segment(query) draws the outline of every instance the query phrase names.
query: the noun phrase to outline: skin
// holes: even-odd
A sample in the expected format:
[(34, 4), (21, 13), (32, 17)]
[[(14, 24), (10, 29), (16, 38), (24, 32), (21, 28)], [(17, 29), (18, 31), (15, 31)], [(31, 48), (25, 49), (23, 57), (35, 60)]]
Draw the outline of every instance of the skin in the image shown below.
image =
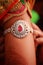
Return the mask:
[[(29, 34), (25, 37), (21, 39), (19, 39), (14, 36), (10, 33), (6, 34), (4, 38), (5, 42), (5, 65), (36, 65), (36, 61), (35, 50), (34, 42), (33, 35), (32, 33), (27, 33)], [(4, 29), (6, 29), (10, 27), (16, 20), (21, 19), (22, 19), (28, 22), (31, 28), (30, 17), (30, 15), (29, 17), (26, 11), (24, 15), (23, 13), (23, 15), (18, 17), (14, 17), (11, 19), (5, 24), (4, 25)]]
[[(8, 21), (9, 22), (4, 25), (4, 29), (6, 29), (10, 27), (16, 20), (18, 20), (18, 19), (23, 19), (23, 20), (26, 20), (29, 24), (29, 26), (36, 30), (34, 30), (34, 38), (33, 38), (33, 34), (32, 33), (30, 33), (24, 38), (23, 39), (19, 39), (15, 37), (11, 33), (9, 33), (5, 35), (4, 39), (5, 39), (5, 65), (36, 65), (35, 46), (36, 46), (36, 49), (39, 44), (39, 42), (38, 42), (39, 41), (39, 38), (36, 38), (37, 36), (40, 36), (41, 37), (40, 39), (40, 42), (43, 42), (43, 41), (41, 41), (43, 38), (42, 35), (41, 35), (42, 33), (39, 34), (39, 28), (36, 26), (35, 25), (31, 25), (31, 23), (30, 23), (30, 16), (29, 17), (26, 11), (25, 14), (19, 17), (14, 17), (12, 19)], [(34, 45), (34, 41), (35, 41), (35, 45)], [(34, 26), (36, 27), (34, 28)], [(36, 39), (38, 39), (38, 41)], [(38, 33), (37, 32), (38, 32)], [(37, 43), (36, 43), (37, 42)]]
[[(40, 30), (38, 26), (32, 23), (32, 24), (34, 31), (34, 36), (35, 46), (38, 53), (38, 58), (37, 56), (38, 64), (39, 65), (41, 65), (39, 64), (43, 65), (43, 31)], [(39, 46), (40, 45), (39, 51), (37, 47)]]
[[(36, 47), (36, 50), (38, 45), (40, 44), (40, 45), (42, 45), (41, 47), (40, 54), (39, 54), (40, 61), (43, 62), (43, 45), (42, 44), (43, 44), (43, 33), (36, 24), (32, 23), (32, 27), (34, 29), (34, 41), (35, 41), (35, 47)], [(15, 56), (19, 56), (19, 59), (21, 58), (24, 58), (18, 54), (18, 53), (14, 52), (15, 53)], [(0, 44), (3, 41), (3, 37), (0, 37)], [(23, 59), (23, 61), (21, 60), (22, 62), (25, 60)], [(40, 37), (37, 37), (37, 36), (40, 36)], [(18, 65), (16, 64), (16, 65)], [(37, 38), (36, 37), (37, 37)], [(20, 60), (19, 60), (20, 61)], [(21, 64), (22, 64), (22, 63)]]
[[(16, 65), (36, 65), (36, 61), (35, 50), (34, 42), (33, 35), (32, 33), (27, 33), (29, 34), (25, 37), (21, 39), (19, 39), (14, 36), (10, 33), (9, 33), (5, 35), (5, 56), (6, 60), (5, 63), (6, 61), (5, 65), (13, 65), (11, 64)], [(24, 12), (26, 13), (21, 16), (12, 18), (12, 19), (8, 21), (8, 24), (7, 22), (5, 26), (4, 24), (5, 28), (4, 26), (5, 29), (11, 26), (11, 24), (12, 24), (16, 21), (14, 20), (22, 19), (28, 22), (30, 27), (31, 27), (30, 18), (27, 13), (28, 12)], [(23, 62), (23, 60), (24, 60), (24, 61)]]
[[(12, 37), (12, 35), (11, 34), (8, 34), (5, 36), (8, 42), (7, 43), (7, 45), (6, 45), (7, 47), (9, 46), (11, 50), (9, 50), (9, 47), (6, 52), (7, 52), (7, 54), (9, 54), (9, 55), (7, 55), (7, 57), (6, 57), (7, 60), (6, 61), (8, 60), (8, 58), (10, 58), (10, 59), (15, 59), (13, 58), (14, 57), (16, 56), (16, 59), (18, 57), (19, 61), (22, 63), (20, 65), (25, 65), (25, 64), (28, 64), (26, 63), (24, 64), (24, 62), (26, 62), (25, 59), (22, 57), (23, 56), (14, 51), (14, 46), (11, 46), (13, 44), (11, 43), (12, 42), (11, 39), (9, 40), (7, 38), (10, 38), (11, 37), (11, 38), (14, 38), (14, 37)], [(32, 27), (34, 29), (34, 41), (35, 41), (35, 46), (37, 50), (37, 47), (39, 44), (42, 45), (43, 44), (43, 33), (36, 24), (32, 23)], [(40, 61), (43, 62), (43, 46), (41, 46), (40, 54), (39, 54)], [(15, 55), (12, 57), (11, 58), (10, 57), (8, 57), (9, 56), (11, 55), (10, 53), (14, 53)], [(0, 44), (3, 41), (3, 37), (0, 37)], [(22, 42), (20, 42), (20, 39), (18, 39), (20, 43), (23, 45)], [(9, 51), (11, 51), (10, 53), (8, 53)], [(10, 44), (8, 44), (9, 42), (10, 41)], [(13, 60), (8, 61), (9, 62)], [(38, 37), (39, 35), (40, 37)], [(11, 47), (13, 47), (12, 49)], [(22, 60), (20, 61), (20, 59)], [(17, 63), (17, 61), (15, 61)], [(7, 26), (6, 26), (7, 29)], [(9, 36), (11, 36), (9, 37)], [(21, 16), (22, 17), (22, 16)], [(18, 18), (19, 18), (19, 17)], [(31, 26), (31, 25), (30, 26)], [(37, 38), (36, 37), (37, 37)], [(29, 39), (28, 40), (29, 40)], [(26, 44), (27, 45), (27, 44)], [(7, 52), (8, 51), (8, 52)], [(13, 52), (12, 51), (13, 51)], [(24, 52), (24, 51), (23, 51)], [(13, 54), (12, 54), (13, 55)], [(23, 62), (24, 61), (24, 62)], [(11, 64), (10, 65), (11, 65)], [(17, 65), (17, 64), (16, 64)]]
[(35, 47), (36, 45), (36, 49), (39, 44), (41, 44), (39, 45), (43, 44), (43, 31), (41, 31), (41, 30), (36, 24), (32, 23), (32, 27), (34, 30), (34, 35), (33, 33), (34, 37), (34, 39), (36, 44)]

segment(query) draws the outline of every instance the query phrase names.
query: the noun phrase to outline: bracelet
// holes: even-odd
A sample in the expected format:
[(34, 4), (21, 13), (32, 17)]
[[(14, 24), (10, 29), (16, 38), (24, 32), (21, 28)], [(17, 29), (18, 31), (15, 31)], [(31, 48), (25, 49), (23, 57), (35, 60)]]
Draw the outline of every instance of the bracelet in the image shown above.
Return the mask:
[(18, 38), (23, 38), (29, 34), (27, 33), (31, 33), (29, 32), (33, 33), (33, 29), (29, 27), (31, 26), (28, 25), (28, 22), (23, 20), (19, 20), (17, 21), (9, 28), (4, 31), (4, 35), (8, 33), (10, 33), (14, 36)]

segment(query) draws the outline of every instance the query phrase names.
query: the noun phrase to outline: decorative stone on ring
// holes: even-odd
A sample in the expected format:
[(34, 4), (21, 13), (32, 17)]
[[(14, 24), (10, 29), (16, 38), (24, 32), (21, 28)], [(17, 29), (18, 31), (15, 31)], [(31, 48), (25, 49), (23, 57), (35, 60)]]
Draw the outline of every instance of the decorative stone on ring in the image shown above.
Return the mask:
[(11, 32), (15, 37), (22, 38), (24, 37), (31, 31), (29, 26), (28, 22), (27, 22), (23, 20), (19, 20), (15, 22), (11, 27), (12, 28), (8, 28), (7, 31), (6, 29), (4, 33), (7, 34), (5, 33)]

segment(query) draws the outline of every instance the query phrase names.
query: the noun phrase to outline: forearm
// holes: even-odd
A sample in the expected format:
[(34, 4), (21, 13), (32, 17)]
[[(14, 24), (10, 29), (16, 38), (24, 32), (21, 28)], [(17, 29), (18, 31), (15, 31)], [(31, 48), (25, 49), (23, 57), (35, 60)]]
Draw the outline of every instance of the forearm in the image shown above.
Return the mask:
[[(6, 35), (6, 37), (5, 37), (5, 50), (6, 51), (5, 54), (6, 54), (6, 61), (8, 64), (12, 63), (11, 64), (14, 63), (14, 64), (17, 63), (17, 65), (23, 65), (23, 64), (26, 65), (27, 64), (27, 65), (31, 65), (32, 64), (33, 65), (33, 64), (36, 65), (35, 63), (35, 48), (34, 48), (34, 42), (32, 41), (33, 39), (32, 38), (30, 39), (30, 37), (32, 37), (31, 33), (30, 35), (28, 35), (29, 36), (23, 39), (21, 39), (21, 40), (14, 37), (11, 34)], [(24, 62), (23, 62), (24, 59)], [(20, 62), (20, 63), (17, 62)], [(18, 56), (18, 55), (20, 55)], [(30, 42), (31, 41), (31, 42)], [(25, 63), (26, 62), (26, 63)], [(21, 63), (21, 64), (20, 64)]]
[[(16, 37), (10, 33), (6, 34), (5, 37), (5, 55), (6, 57), (5, 56), (6, 60), (6, 65), (9, 64), (10, 65), (14, 64), (12, 65), (36, 65), (36, 61), (35, 50), (34, 42), (32, 33), (29, 32), (27, 36), (23, 38), (21, 38), (21, 39)], [(27, 21), (29, 20), (30, 21), (29, 19), (23, 17), (26, 17), (27, 15), (26, 13), (25, 16), (22, 16), (23, 19)], [(28, 23), (31, 25), (30, 22)], [(32, 26), (30, 26), (30, 27), (31, 27)], [(26, 62), (26, 63), (25, 64), (25, 62)]]

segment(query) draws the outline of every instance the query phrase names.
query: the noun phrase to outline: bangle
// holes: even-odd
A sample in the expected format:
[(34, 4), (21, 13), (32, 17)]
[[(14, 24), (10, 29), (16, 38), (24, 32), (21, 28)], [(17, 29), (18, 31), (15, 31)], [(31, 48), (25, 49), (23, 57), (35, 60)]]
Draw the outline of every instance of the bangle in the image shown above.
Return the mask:
[(18, 38), (23, 38), (29, 34), (27, 33), (31, 33), (29, 32), (33, 33), (33, 29), (29, 27), (31, 26), (28, 25), (28, 22), (23, 20), (19, 20), (17, 21), (9, 28), (4, 31), (4, 35), (8, 33), (10, 33), (14, 36)]

